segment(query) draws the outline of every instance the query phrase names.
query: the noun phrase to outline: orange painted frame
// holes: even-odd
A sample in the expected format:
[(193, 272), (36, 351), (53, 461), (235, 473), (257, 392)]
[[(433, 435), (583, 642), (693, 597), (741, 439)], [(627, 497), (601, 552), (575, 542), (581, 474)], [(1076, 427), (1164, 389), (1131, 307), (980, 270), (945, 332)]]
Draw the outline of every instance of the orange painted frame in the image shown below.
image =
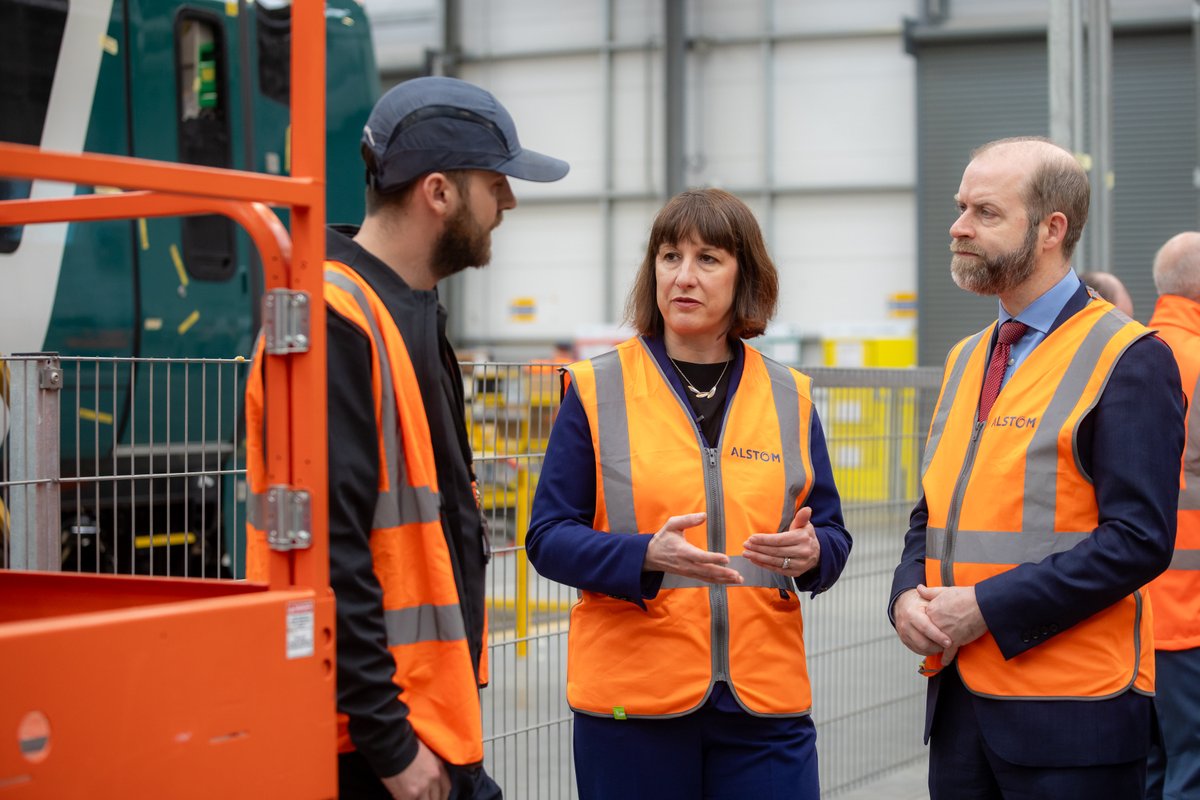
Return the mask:
[[(307, 353), (266, 357), (268, 392), (267, 470), (269, 482), (307, 491), (311, 499), (311, 548), (272, 555), (269, 586), (187, 580), (0, 571), (0, 797), (65, 797), (83, 792), (100, 797), (333, 797), (336, 793), (334, 694), (334, 605), (328, 582), (325, 374), (324, 305), (310, 304), (310, 344)], [(0, 224), (221, 212), (246, 227), (263, 255), (265, 289), (288, 288), (321, 297), (324, 250), (325, 27), (322, 0), (295, 0), (292, 13), (292, 88), (293, 176), (286, 178), (104, 155), (44, 152), (34, 147), (0, 143), (0, 175), (140, 190), (111, 195), (0, 203)], [(291, 207), (291, 243), (277, 218), (263, 203)]]

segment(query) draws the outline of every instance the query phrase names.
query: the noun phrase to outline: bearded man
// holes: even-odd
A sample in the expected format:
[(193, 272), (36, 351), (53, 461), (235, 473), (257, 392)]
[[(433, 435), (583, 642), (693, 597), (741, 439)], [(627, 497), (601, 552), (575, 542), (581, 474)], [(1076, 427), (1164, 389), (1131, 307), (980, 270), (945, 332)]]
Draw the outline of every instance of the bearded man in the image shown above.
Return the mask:
[(965, 291), (998, 297), (998, 321), (951, 348), (926, 448), (921, 498), (912, 512), (888, 610), (902, 643), (921, 656), (928, 687), (925, 739), (930, 745), (930, 798), (1141, 798), (1145, 789), (1146, 758), (1153, 722), (1154, 661), (1150, 603), (1141, 588), (1170, 564), (1184, 427), (1179, 374), (1169, 349), (1148, 330), (1081, 285), (1069, 263), (1086, 221), (1089, 199), (1088, 178), (1071, 154), (1046, 139), (1029, 137), (991, 142), (973, 152), (956, 196), (959, 215), (951, 227), (951, 277)]
[[(516, 202), (507, 177), (546, 182), (563, 178), (567, 163), (521, 148), (511, 116), (490, 93), (458, 79), (431, 77), (406, 81), (383, 95), (374, 108), (363, 132), (362, 153), (367, 168), (366, 216), (360, 227), (332, 226), (328, 232), (325, 283), (328, 378), (330, 583), (337, 600), (337, 705), (339, 713), (339, 793), (342, 798), (499, 799), (500, 790), (484, 771), (479, 689), (486, 681), (484, 579), (490, 549), (476, 496), (461, 377), (435, 286), (444, 277), (489, 263), (491, 232)], [(266, 539), (250, 513), (247, 577), (264, 579)], [(260, 372), (253, 370), (247, 392), (248, 430), (255, 437), (263, 403)], [(251, 492), (265, 491), (251, 438), (248, 442)]]

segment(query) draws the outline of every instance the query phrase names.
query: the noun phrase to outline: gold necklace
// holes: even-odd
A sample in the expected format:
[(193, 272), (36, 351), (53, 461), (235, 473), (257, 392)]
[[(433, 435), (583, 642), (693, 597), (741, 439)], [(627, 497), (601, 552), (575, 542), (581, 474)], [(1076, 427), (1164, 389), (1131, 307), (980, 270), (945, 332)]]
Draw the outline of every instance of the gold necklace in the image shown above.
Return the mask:
[(708, 391), (701, 391), (695, 387), (672, 357), (668, 355), (669, 359), (675, 367), (678, 373), (683, 380), (689, 390), (695, 395), (697, 399), (709, 399), (715, 396), (716, 390), (728, 367), (730, 361), (725, 361), (723, 368), (717, 380)]

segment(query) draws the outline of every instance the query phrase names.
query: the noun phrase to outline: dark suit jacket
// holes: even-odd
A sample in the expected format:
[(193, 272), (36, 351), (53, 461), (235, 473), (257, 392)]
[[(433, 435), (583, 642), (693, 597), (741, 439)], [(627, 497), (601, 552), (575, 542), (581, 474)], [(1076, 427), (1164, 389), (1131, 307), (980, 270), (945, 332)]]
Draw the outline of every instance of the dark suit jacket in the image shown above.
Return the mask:
[[(1082, 419), (1078, 435), (1080, 464), (1092, 477), (1099, 509), (1099, 525), (1092, 536), (1067, 552), (1055, 554), (1037, 563), (1027, 563), (977, 584), (976, 594), (983, 616), (1003, 655), (1010, 659), (1032, 648), (1052, 643), (1055, 636), (1137, 590), (1168, 567), (1174, 545), (1180, 459), (1184, 440), (1184, 401), (1177, 367), (1168, 346), (1153, 336), (1133, 343), (1118, 362), (1095, 408)], [(989, 746), (1006, 761), (1027, 766), (1076, 766), (1124, 762), (1144, 757), (1151, 737), (1152, 702), (1142, 695), (1130, 691), (1108, 700), (1003, 701), (972, 697), (981, 732)], [(891, 599), (925, 581), (926, 504), (923, 495), (912, 512), (900, 564), (895, 571)], [(1089, 302), (1082, 285), (1055, 321), (1050, 334)], [(925, 736), (928, 741), (943, 675), (929, 679)]]

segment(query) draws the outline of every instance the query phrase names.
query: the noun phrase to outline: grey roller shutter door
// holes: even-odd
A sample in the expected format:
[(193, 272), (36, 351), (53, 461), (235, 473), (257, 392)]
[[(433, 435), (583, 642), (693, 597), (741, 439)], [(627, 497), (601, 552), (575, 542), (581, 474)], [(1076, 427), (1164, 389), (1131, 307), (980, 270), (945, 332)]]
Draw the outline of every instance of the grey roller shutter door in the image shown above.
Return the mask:
[[(1044, 135), (1048, 132), (1047, 63), (1044, 38), (916, 42), (918, 142), (918, 357), (920, 365), (941, 365), (950, 346), (994, 318), (996, 300), (972, 296), (958, 289), (949, 276), (949, 228), (955, 216), (953, 197), (972, 148), (992, 139), (1026, 134)], [(1105, 265), (1126, 283), (1133, 297), (1137, 318), (1147, 321), (1156, 299), (1149, 268), (1155, 251), (1172, 234), (1197, 227), (1197, 193), (1191, 182), (1196, 149), (1195, 61), (1189, 32), (1118, 34), (1114, 40), (1114, 156), (1115, 171), (1113, 265)]]
[(1151, 266), (1156, 251), (1169, 238), (1180, 231), (1197, 229), (1197, 191), (1192, 182), (1197, 150), (1196, 67), (1190, 34), (1173, 33), (1120, 36), (1115, 39), (1113, 79), (1114, 104), (1113, 123), (1114, 157), (1114, 230), (1112, 271), (1122, 279), (1132, 295), (1136, 318), (1143, 322), (1149, 321), (1157, 295), (1153, 285)]
[(918, 154), (918, 358), (921, 365), (940, 366), (953, 343), (986, 325), (996, 314), (996, 300), (964, 293), (953, 282), (949, 273), (949, 228), (956, 216), (954, 197), (972, 149), (989, 140), (1009, 136), (1044, 133), (1048, 125), (1045, 46), (1041, 40), (986, 42), (976, 41), (923, 45), (917, 54)]

